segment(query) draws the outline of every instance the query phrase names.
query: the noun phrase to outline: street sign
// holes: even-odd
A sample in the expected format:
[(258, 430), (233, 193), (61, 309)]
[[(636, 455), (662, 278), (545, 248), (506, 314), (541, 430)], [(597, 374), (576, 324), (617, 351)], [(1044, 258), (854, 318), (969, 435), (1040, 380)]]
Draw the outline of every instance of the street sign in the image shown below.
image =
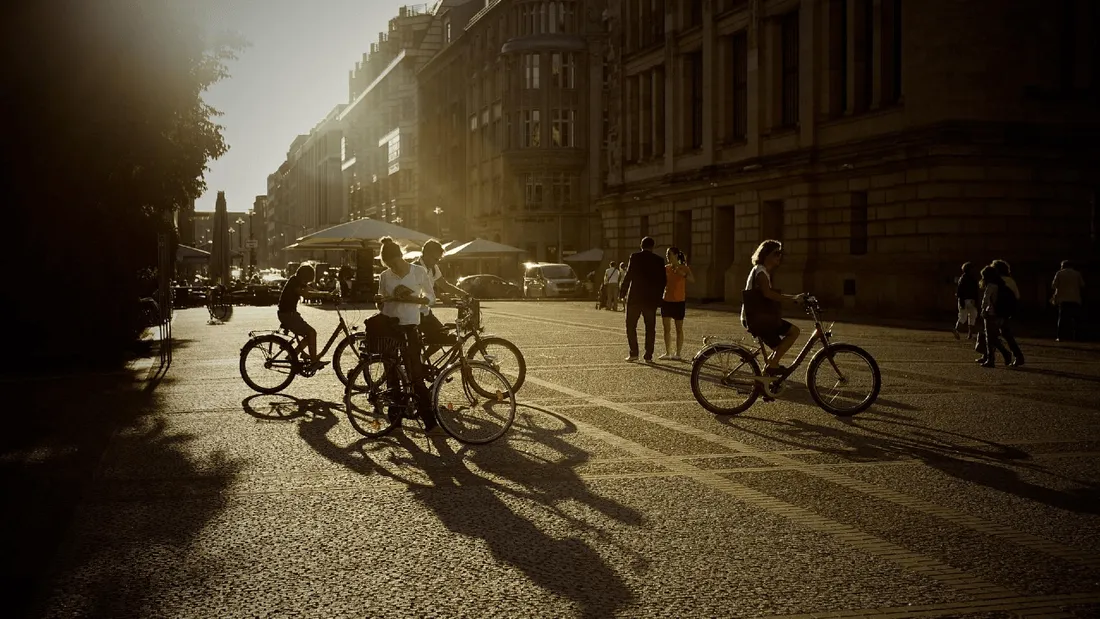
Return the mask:
[(254, 249), (258, 248), (258, 240), (254, 239), (249, 239), (245, 241), (245, 247), (250, 249)]

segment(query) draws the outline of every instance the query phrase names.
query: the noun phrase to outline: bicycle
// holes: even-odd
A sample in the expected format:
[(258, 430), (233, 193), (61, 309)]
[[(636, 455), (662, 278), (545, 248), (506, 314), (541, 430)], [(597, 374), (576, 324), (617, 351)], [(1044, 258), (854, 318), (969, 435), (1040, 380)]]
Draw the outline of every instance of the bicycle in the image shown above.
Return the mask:
[[(440, 369), (431, 372), (429, 396), (430, 411), (444, 431), (458, 441), (469, 444), (486, 444), (503, 436), (513, 423), (516, 409), (515, 396), (506, 377), (485, 362), (469, 359), (457, 345), (447, 357), (455, 359)], [(417, 417), (417, 399), (415, 387), (407, 371), (400, 340), (395, 336), (367, 334), (361, 338), (361, 349), (366, 355), (350, 375), (345, 390), (345, 409), (350, 423), (359, 433), (372, 438), (384, 436), (400, 425), (403, 420)]]
[[(303, 338), (280, 325), (279, 329), (250, 331), (248, 340), (241, 350), (239, 367), (242, 378), (248, 386), (259, 393), (268, 394), (276, 393), (284, 389), (299, 375), (308, 378), (314, 376), (319, 368), (311, 368), (310, 364), (299, 359)], [(351, 346), (359, 326), (349, 326), (344, 316), (341, 305), (337, 305), (338, 323), (318, 356), (323, 358), (339, 337), (343, 335), (333, 354), (333, 368), (342, 384), (347, 385), (344, 355)]]
[(224, 322), (229, 318), (231, 310), (231, 306), (225, 299), (225, 293), (218, 290), (217, 287), (211, 287), (208, 291), (207, 303), (206, 305), (211, 321)]
[[(424, 364), (429, 380), (433, 380), (438, 373), (464, 355), (470, 359), (484, 362), (506, 377), (513, 393), (518, 393), (525, 381), (526, 365), (524, 356), (515, 344), (502, 337), (490, 334), (482, 336), (484, 329), (481, 323), (480, 303), (477, 299), (460, 300), (455, 301), (458, 312), (457, 321), (443, 325), (446, 334), (453, 336), (454, 340), (441, 347), (424, 343)], [(359, 333), (352, 337), (361, 343), (367, 335)], [(353, 349), (361, 362), (369, 357)], [(345, 363), (338, 347), (336, 358)], [(472, 339), (473, 343), (467, 351), (466, 346)], [(489, 392), (482, 392), (482, 396), (489, 397)]]
[[(814, 331), (786, 373), (781, 376), (763, 376), (758, 359), (766, 359), (765, 345), (756, 337), (757, 348), (753, 350), (736, 342), (719, 342), (712, 336), (704, 337), (704, 346), (692, 360), (691, 387), (694, 397), (707, 410), (715, 414), (737, 414), (746, 410), (761, 396), (767, 401), (776, 399), (780, 394), (787, 378), (791, 376), (819, 341), (823, 346), (809, 360), (806, 377), (806, 384), (813, 401), (822, 409), (836, 416), (852, 416), (869, 408), (878, 397), (881, 387), (881, 374), (874, 357), (858, 346), (831, 342), (832, 330), (822, 326), (820, 304), (814, 296), (804, 295), (805, 310), (814, 320)], [(859, 397), (848, 387), (858, 382), (867, 383), (866, 393)], [(841, 406), (843, 401), (852, 401), (851, 406)]]

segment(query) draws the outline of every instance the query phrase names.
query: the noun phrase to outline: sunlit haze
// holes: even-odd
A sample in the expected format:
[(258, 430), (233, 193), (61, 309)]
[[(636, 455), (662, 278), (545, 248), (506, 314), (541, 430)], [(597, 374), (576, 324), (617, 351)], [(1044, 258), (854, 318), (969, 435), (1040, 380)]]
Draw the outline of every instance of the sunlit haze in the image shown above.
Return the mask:
[(213, 212), (217, 191), (225, 191), (229, 210), (248, 210), (256, 196), (266, 193), (266, 176), (277, 169), (296, 135), (306, 133), (336, 105), (347, 102), (348, 73), (402, 5), (416, 4), (394, 0), (318, 0), (310, 2), (239, 0), (223, 10), (226, 28), (239, 31), (251, 44), (229, 68), (232, 77), (212, 87), (205, 100), (225, 114), (218, 119), (231, 150), (219, 160), (210, 162), (206, 177), (207, 191), (196, 203), (196, 210)]

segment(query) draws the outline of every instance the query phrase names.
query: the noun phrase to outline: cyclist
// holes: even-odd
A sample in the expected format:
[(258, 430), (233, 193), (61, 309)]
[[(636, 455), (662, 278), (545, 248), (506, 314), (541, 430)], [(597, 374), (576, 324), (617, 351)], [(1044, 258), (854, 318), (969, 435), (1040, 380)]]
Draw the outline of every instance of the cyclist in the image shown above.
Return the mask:
[[(466, 292), (451, 284), (444, 278), (439, 267), (439, 262), (444, 252), (442, 245), (435, 239), (428, 241), (424, 244), (419, 262), (428, 272), (433, 290), (433, 295), (437, 296), (440, 292), (447, 292), (453, 295), (464, 298), (469, 296)], [(430, 306), (426, 305), (421, 308), (421, 316), (420, 331), (431, 348), (428, 352), (429, 356), (443, 346), (453, 343), (455, 339), (445, 331), (442, 324), (432, 311)]]
[(430, 431), (437, 425), (434, 414), (428, 413), (430, 398), (424, 378), (421, 356), (422, 345), (418, 328), (422, 318), (420, 305), (429, 304), (435, 301), (434, 290), (428, 270), (423, 266), (406, 262), (403, 258), (404, 251), (389, 237), (382, 237), (380, 256), (387, 269), (380, 274), (379, 284), (380, 308), (382, 314), (397, 319), (401, 335), (402, 349), (401, 353), (418, 402), (418, 406), (426, 431)]
[(765, 240), (757, 247), (752, 259), (754, 266), (750, 272), (745, 285), (745, 302), (742, 307), (741, 320), (743, 325), (752, 335), (761, 339), (774, 352), (766, 359), (765, 375), (774, 376), (785, 376), (789, 370), (778, 364), (786, 352), (793, 346), (800, 332), (797, 326), (781, 318), (780, 304), (783, 299), (793, 300), (797, 302), (803, 300), (803, 295), (785, 295), (772, 287), (772, 271), (781, 264), (783, 255), (782, 244), (776, 240)]
[(285, 282), (280, 294), (277, 315), (282, 326), (303, 339), (296, 352), (300, 355), (304, 347), (309, 349), (309, 368), (315, 371), (323, 367), (325, 363), (319, 358), (317, 350), (317, 337), (316, 330), (304, 320), (298, 311), (297, 305), (308, 285), (315, 279), (315, 269), (310, 265), (304, 264), (299, 266), (294, 275)]

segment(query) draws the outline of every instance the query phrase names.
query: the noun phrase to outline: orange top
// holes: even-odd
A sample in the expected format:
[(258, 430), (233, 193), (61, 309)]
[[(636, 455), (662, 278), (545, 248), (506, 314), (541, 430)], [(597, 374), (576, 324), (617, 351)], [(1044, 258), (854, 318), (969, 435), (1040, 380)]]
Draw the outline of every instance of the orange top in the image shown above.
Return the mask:
[(687, 275), (691, 273), (690, 268), (686, 265), (670, 265), (665, 266), (666, 274), (666, 285), (663, 300), (670, 302), (682, 302), (686, 301), (686, 287)]

